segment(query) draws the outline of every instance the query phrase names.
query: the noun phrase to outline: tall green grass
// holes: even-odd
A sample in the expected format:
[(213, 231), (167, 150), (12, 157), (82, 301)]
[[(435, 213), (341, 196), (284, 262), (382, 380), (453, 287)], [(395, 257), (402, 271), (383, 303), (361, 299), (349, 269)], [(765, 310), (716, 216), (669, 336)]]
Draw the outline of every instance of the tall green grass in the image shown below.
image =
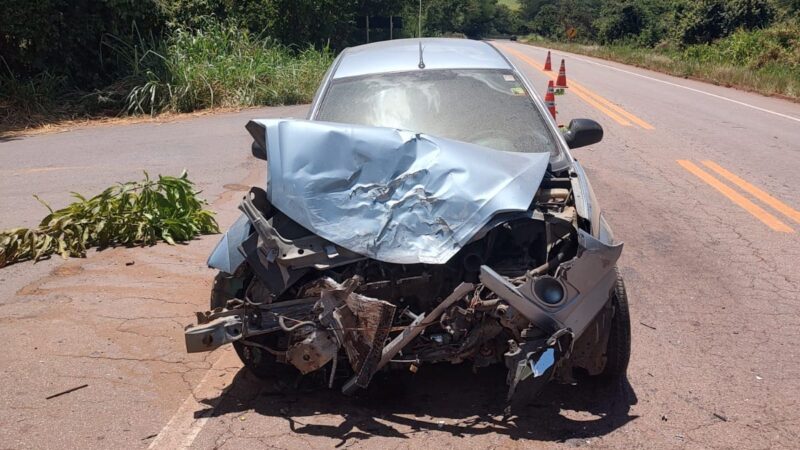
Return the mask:
[(681, 47), (665, 44), (652, 48), (645, 48), (633, 45), (587, 45), (547, 41), (537, 37), (529, 37), (527, 41), (535, 44), (651, 69), (677, 76), (695, 78), (727, 86), (737, 87), (769, 95), (780, 95), (800, 102), (800, 24), (786, 23), (774, 25), (766, 29), (748, 31), (740, 30), (727, 37), (710, 44)]
[(295, 49), (281, 45), (268, 37), (255, 35), (233, 23), (206, 21), (204, 27), (195, 29), (179, 28), (174, 30), (162, 46), (149, 49), (117, 45), (116, 49), (131, 58), (131, 76), (124, 82), (131, 86), (125, 102), (125, 111), (130, 114), (155, 114), (166, 111), (186, 112), (205, 108), (292, 104), (310, 102), (317, 86), (333, 58), (332, 52), (313, 48)]
[(49, 72), (43, 72), (28, 80), (22, 80), (11, 72), (0, 56), (0, 123), (11, 124), (28, 118), (39, 117), (49, 114), (58, 108), (57, 99), (66, 82), (65, 77), (53, 75)]
[(105, 35), (101, 46), (121, 63), (119, 72), (112, 75), (114, 81), (104, 88), (89, 92), (76, 90), (67, 77), (45, 72), (25, 80), (15, 76), (0, 57), (0, 133), (69, 119), (119, 115), (156, 114), (164, 112), (188, 112), (205, 108), (285, 105), (310, 102), (321, 79), (333, 59), (333, 54), (329, 49), (299, 48), (284, 46), (267, 36), (254, 34), (233, 22), (222, 22), (206, 17), (197, 28), (178, 27), (161, 36), (138, 36), (135, 42)]

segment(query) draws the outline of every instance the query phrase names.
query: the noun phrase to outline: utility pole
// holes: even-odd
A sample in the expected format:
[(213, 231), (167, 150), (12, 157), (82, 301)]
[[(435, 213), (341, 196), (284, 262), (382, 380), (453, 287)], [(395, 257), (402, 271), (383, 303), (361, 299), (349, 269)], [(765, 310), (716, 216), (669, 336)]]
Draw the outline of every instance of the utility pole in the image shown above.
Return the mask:
[(422, 10), (422, 0), (419, 0), (418, 20), (418, 37), (421, 38), (421, 30)]

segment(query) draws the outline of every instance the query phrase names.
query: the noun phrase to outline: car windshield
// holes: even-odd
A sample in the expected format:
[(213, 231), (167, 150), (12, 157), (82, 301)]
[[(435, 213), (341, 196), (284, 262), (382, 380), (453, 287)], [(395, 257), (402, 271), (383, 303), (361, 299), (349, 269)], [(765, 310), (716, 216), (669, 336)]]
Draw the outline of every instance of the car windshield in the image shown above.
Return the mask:
[(475, 144), (504, 151), (550, 153), (557, 156), (558, 149), (546, 123), (521, 82), (511, 71), (491, 70), (422, 70), (411, 72), (387, 73), (339, 79), (333, 80), (316, 115), (316, 120), (373, 126), (400, 128)]

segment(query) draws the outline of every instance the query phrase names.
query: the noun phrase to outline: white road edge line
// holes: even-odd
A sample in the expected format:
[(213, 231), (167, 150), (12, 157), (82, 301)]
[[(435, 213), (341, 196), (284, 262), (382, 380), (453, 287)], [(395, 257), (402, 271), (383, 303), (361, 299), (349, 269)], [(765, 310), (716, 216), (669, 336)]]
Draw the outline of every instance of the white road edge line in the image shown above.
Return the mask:
[[(238, 360), (233, 355), (233, 351), (229, 347), (213, 364), (203, 377), (194, 390), (185, 400), (170, 420), (162, 429), (148, 447), (148, 449), (186, 449), (190, 447), (203, 428), (217, 406), (225, 387), (229, 385), (235, 374), (225, 372), (226, 368), (234, 366)], [(216, 397), (216, 402), (210, 405), (206, 403), (202, 403), (197, 399), (208, 399)], [(195, 412), (203, 411), (202, 415), (195, 417)]]
[(596, 62), (570, 54), (570, 57), (575, 59), (581, 61), (618, 71), (646, 79), (695, 92), (731, 102), (736, 104), (784, 118), (798, 122), (800, 122), (800, 118), (781, 113), (756, 106), (743, 102), (719, 95), (675, 83), (641, 74), (609, 65)]

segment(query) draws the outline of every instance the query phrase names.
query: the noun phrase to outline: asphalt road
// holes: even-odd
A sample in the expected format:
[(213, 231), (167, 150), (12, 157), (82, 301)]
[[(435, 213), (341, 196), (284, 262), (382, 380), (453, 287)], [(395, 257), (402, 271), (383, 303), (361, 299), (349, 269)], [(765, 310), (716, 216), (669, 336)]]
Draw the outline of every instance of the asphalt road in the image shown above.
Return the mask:
[[(203, 264), (217, 237), (210, 236), (185, 245), (91, 252), (87, 259), (18, 264), (0, 270), (0, 337), (5, 349), (0, 374), (0, 448), (211, 448), (310, 447), (425, 448), (652, 447), (793, 448), (800, 439), (800, 367), (798, 351), (800, 292), (800, 105), (597, 60), (553, 52), (555, 68), (564, 56), (571, 87), (557, 99), (560, 124), (581, 116), (602, 122), (607, 135), (600, 145), (573, 151), (587, 171), (616, 236), (626, 243), (620, 266), (631, 298), (634, 346), (627, 387), (609, 390), (589, 385), (553, 386), (531, 404), (507, 417), (496, 400), (504, 394), (503, 371), (472, 374), (464, 367), (423, 368), (415, 375), (383, 379), (384, 393), (352, 401), (330, 392), (254, 381), (229, 350), (194, 356), (183, 353), (182, 329), (206, 304), (212, 273)], [(236, 217), (235, 206), (245, 187), (263, 181), (264, 166), (250, 157), (244, 123), (248, 117), (304, 116), (305, 107), (263, 109), (159, 124), (95, 127), (0, 142), (0, 227), (34, 224), (44, 210), (29, 195), (36, 193), (57, 207), (65, 204), (69, 190), (91, 194), (115, 181), (137, 178), (141, 172), (176, 173), (187, 167), (226, 226)], [(540, 71), (546, 50), (503, 41), (498, 45), (543, 93), (550, 75)], [(47, 400), (48, 396), (82, 385), (87, 387)]]

